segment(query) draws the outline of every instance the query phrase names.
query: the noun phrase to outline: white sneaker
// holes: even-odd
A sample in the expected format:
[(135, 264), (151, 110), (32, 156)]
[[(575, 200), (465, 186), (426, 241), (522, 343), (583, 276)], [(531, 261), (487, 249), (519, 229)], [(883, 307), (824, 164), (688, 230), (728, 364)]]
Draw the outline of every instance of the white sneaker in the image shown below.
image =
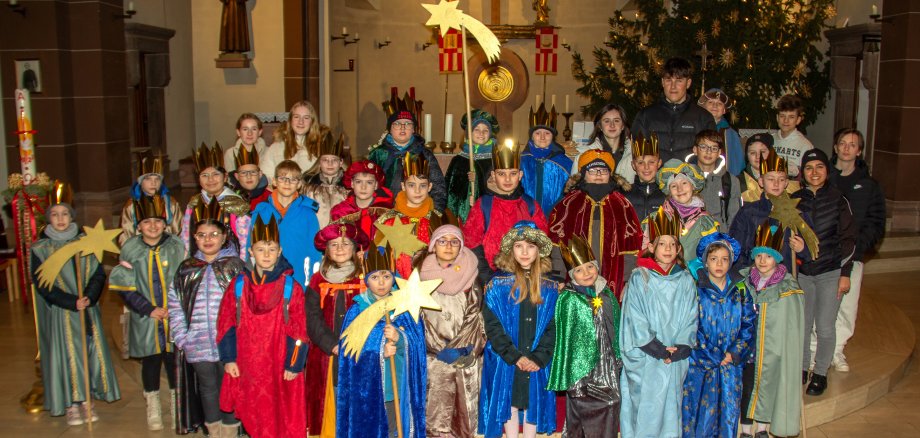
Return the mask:
[(74, 404), (67, 408), (66, 413), (66, 421), (69, 426), (75, 426), (85, 424), (81, 414), (81, 410), (79, 405)]
[(99, 418), (96, 413), (94, 407), (94, 403), (83, 403), (82, 405), (84, 414), (85, 422), (95, 422), (99, 420)]
[(850, 368), (848, 364), (844, 355), (842, 354), (834, 355), (834, 359), (832, 360), (832, 364), (838, 372), (849, 372)]

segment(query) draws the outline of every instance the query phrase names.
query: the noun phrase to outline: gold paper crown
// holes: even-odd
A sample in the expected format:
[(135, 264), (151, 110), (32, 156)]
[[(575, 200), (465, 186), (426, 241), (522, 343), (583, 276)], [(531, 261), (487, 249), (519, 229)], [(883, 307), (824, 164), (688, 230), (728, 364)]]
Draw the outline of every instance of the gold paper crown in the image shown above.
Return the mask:
[(665, 211), (663, 207), (659, 207), (656, 213), (649, 217), (648, 222), (649, 238), (649, 242), (654, 242), (660, 236), (668, 235), (673, 236), (679, 240), (681, 234), (682, 226), (679, 219), (676, 215), (673, 217)]
[(535, 113), (533, 107), (530, 108), (529, 120), (530, 128), (537, 126), (549, 126), (554, 132), (556, 129), (556, 125), (557, 113), (554, 105), (548, 113), (544, 104), (542, 101), (539, 107)]
[(658, 139), (657, 134), (653, 133), (647, 138), (641, 135), (634, 136), (631, 144), (633, 159), (648, 155), (655, 156), (659, 156)]
[(387, 117), (402, 111), (408, 111), (414, 116), (416, 123), (420, 123), (420, 116), (422, 113), (423, 101), (419, 101), (415, 99), (415, 91), (414, 87), (410, 87), (409, 92), (405, 93), (402, 99), (398, 98), (398, 87), (392, 87), (390, 100), (382, 103), (383, 108)]
[(261, 215), (257, 215), (250, 236), (250, 243), (254, 244), (261, 241), (269, 241), (281, 244), (280, 243), (280, 235), (277, 222), (273, 214), (268, 223), (264, 223)]
[(419, 176), (425, 179), (429, 179), (429, 161), (421, 154), (405, 153), (403, 165), (403, 181), (405, 181), (411, 176)]
[(219, 202), (216, 197), (212, 197), (210, 202), (206, 204), (202, 201), (198, 202), (195, 206), (193, 211), (195, 222), (196, 223), (206, 220), (212, 220), (223, 223), (224, 221), (224, 212)]
[(73, 193), (72, 188), (69, 183), (56, 179), (52, 185), (52, 189), (49, 193), (49, 205), (53, 206), (54, 205), (64, 203), (72, 206), (72, 201)]
[(133, 201), (136, 220), (138, 223), (149, 218), (157, 218), (165, 220), (167, 216), (165, 200), (158, 194), (151, 196), (142, 195), (139, 199)]
[(768, 156), (761, 157), (760, 166), (760, 172), (762, 176), (769, 172), (774, 171), (781, 172), (784, 174), (788, 174), (788, 166), (785, 159), (777, 155), (775, 149), (769, 148)]
[(163, 171), (164, 157), (160, 154), (154, 157), (150, 150), (137, 154), (138, 177), (149, 174), (157, 174), (163, 177)]
[(235, 164), (237, 169), (245, 165), (254, 165), (258, 166), (260, 162), (258, 153), (254, 145), (251, 151), (246, 149), (246, 147), (241, 144), (238, 151), (235, 156)]
[(519, 169), (521, 160), (521, 148), (517, 143), (510, 141), (502, 145), (494, 145), (492, 149), (492, 158), (494, 170), (505, 169)]
[(392, 248), (388, 245), (383, 247), (372, 245), (365, 253), (364, 262), (364, 274), (366, 275), (374, 271), (383, 270), (393, 271), (393, 265)]
[(341, 132), (337, 140), (332, 133), (331, 129), (325, 126), (321, 126), (319, 130), (318, 143), (319, 156), (326, 155), (333, 155), (342, 158), (344, 161), (344, 133)]
[(566, 245), (559, 245), (562, 258), (569, 270), (590, 262), (597, 260), (590, 246), (583, 237), (574, 234), (568, 241)]
[(754, 247), (766, 247), (771, 248), (782, 254), (784, 243), (784, 229), (771, 224), (771, 223), (768, 217), (763, 223), (758, 226), (755, 236)]
[(200, 174), (204, 170), (209, 167), (219, 168), (219, 167), (223, 168), (223, 152), (218, 142), (215, 142), (214, 147), (210, 149), (203, 141), (201, 145), (196, 151), (195, 149), (193, 156), (196, 168), (196, 172)]

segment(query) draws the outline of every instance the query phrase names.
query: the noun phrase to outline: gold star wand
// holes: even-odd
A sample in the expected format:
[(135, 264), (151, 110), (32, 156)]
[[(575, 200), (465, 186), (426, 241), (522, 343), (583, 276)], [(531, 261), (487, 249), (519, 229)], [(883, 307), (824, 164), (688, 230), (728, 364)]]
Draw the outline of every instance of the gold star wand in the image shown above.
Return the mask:
[[(123, 231), (119, 229), (106, 230), (100, 218), (94, 227), (84, 226), (85, 235), (75, 241), (63, 246), (46, 259), (37, 270), (39, 286), (47, 288), (51, 287), (65, 265), (72, 257), (75, 264), (76, 283), (78, 291), (78, 300), (83, 300), (83, 283), (81, 261), (81, 256), (93, 255), (100, 262), (105, 251), (117, 254), (121, 252), (113, 240)], [(92, 412), (92, 399), (90, 389), (88, 356), (87, 352), (85, 318), (85, 308), (79, 310), (79, 317), (81, 328), (84, 387), (88, 412)], [(91, 433), (93, 421), (88, 421), (88, 428)]]
[[(468, 47), (466, 33), (468, 29), (478, 41), (484, 52), (489, 63), (495, 62), (499, 58), (501, 51), (501, 43), (491, 30), (481, 22), (457, 9), (459, 1), (440, 0), (438, 4), (422, 4), (422, 6), (430, 12), (431, 16), (425, 24), (427, 26), (439, 26), (442, 37), (446, 35), (448, 29), (452, 28), (460, 31), (464, 50)], [(467, 138), (470, 143), (469, 165), (470, 171), (475, 172), (474, 157), (472, 145), (472, 132), (473, 126), (471, 113), (468, 58), (463, 56), (463, 68), (466, 102), (467, 134)], [(475, 193), (476, 178), (470, 180), (470, 194)]]

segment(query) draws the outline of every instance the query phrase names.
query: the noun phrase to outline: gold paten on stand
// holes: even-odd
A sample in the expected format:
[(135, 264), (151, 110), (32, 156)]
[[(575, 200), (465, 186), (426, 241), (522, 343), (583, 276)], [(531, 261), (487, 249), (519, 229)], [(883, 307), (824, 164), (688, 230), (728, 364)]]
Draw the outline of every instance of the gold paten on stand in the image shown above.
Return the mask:
[(458, 143), (456, 142), (451, 142), (444, 141), (440, 142), (440, 148), (443, 153), (452, 154), (456, 151), (458, 147)]

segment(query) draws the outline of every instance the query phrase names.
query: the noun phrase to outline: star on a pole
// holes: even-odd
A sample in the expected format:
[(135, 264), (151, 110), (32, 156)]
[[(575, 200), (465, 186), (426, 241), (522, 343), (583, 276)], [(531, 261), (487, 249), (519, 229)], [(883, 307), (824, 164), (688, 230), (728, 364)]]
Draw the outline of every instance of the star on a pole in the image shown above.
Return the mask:
[(413, 233), (414, 223), (403, 224), (399, 217), (395, 217), (392, 225), (377, 224), (377, 228), (384, 235), (376, 241), (377, 246), (386, 246), (387, 242), (393, 250), (393, 257), (398, 258), (402, 253), (411, 256), (417, 251), (425, 247), (427, 245), (418, 239), (416, 234)]
[(84, 226), (85, 236), (60, 248), (44, 261), (37, 271), (40, 285), (44, 287), (51, 286), (65, 264), (78, 254), (85, 256), (92, 254), (100, 261), (106, 251), (116, 254), (121, 252), (113, 240), (123, 231), (118, 228), (106, 230), (100, 218), (94, 227)]
[(437, 4), (422, 4), (422, 6), (430, 12), (431, 16), (425, 24), (427, 26), (439, 26), (442, 37), (446, 35), (448, 29), (453, 28), (459, 30), (462, 23), (463, 12), (458, 9), (459, 1), (446, 1), (442, 0)]
[(394, 314), (393, 317), (408, 312), (416, 322), (418, 320), (421, 308), (436, 310), (441, 310), (441, 306), (435, 301), (431, 295), (441, 283), (441, 279), (421, 281), (418, 270), (414, 269), (407, 280), (398, 277), (395, 279), (398, 286), (398, 290), (394, 291), (390, 300)]
[(767, 196), (773, 206), (769, 217), (779, 221), (783, 227), (791, 229), (796, 233), (802, 236), (813, 258), (817, 260), (819, 247), (819, 242), (818, 238), (812, 229), (803, 219), (797, 206), (801, 199), (793, 199), (785, 192), (779, 196)]

